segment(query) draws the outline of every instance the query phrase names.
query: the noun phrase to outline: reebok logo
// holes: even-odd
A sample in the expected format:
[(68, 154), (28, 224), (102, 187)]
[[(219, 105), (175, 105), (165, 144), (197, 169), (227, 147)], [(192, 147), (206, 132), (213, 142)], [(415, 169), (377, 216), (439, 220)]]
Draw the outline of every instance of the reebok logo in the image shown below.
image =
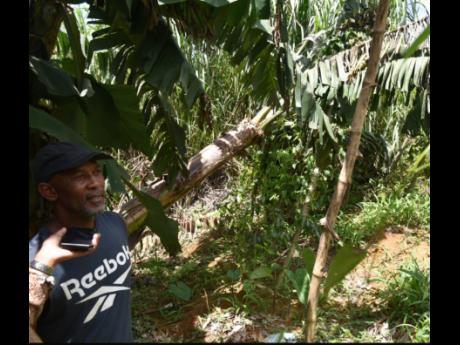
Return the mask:
[(103, 264), (97, 267), (94, 272), (90, 272), (82, 277), (80, 281), (74, 278), (68, 280), (60, 284), (65, 294), (66, 299), (70, 301), (73, 297), (72, 294), (77, 294), (81, 297), (85, 297), (86, 294), (84, 289), (88, 289), (95, 285), (97, 280), (101, 280), (116, 271), (119, 265), (121, 266), (126, 264), (129, 260), (130, 256), (129, 247), (127, 246), (122, 246), (123, 250), (116, 254), (115, 259), (104, 259)]
[(82, 277), (80, 280), (73, 278), (66, 281), (60, 284), (68, 301), (77, 295), (84, 298), (76, 303), (77, 304), (83, 303), (93, 299), (98, 298), (95, 305), (90, 311), (84, 321), (86, 323), (92, 320), (96, 315), (99, 309), (101, 312), (112, 307), (116, 296), (115, 292), (131, 289), (129, 287), (121, 286), (126, 280), (131, 268), (131, 263), (129, 266), (119, 277), (114, 280), (113, 285), (109, 286), (102, 286), (88, 296), (86, 297), (85, 289), (89, 289), (96, 284), (96, 281), (101, 280), (115, 272), (119, 266), (122, 266), (130, 262), (130, 254), (128, 246), (122, 246), (122, 251), (116, 254), (114, 259), (103, 259), (102, 264), (95, 269)]

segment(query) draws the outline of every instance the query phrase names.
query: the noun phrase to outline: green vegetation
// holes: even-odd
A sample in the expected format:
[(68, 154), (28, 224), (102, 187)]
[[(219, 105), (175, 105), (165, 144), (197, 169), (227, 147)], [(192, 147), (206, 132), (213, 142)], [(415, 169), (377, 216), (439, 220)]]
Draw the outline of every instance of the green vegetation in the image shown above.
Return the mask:
[(389, 319), (395, 328), (401, 328), (409, 335), (412, 342), (430, 342), (430, 270), (421, 269), (416, 261), (412, 260), (398, 269), (398, 273), (387, 285), (387, 290), (382, 291), (382, 298), (387, 301), (388, 309), (390, 313)]
[[(364, 78), (368, 48), (378, 0), (349, 0), (279, 1), (275, 0), (113, 1), (81, 1), (68, 1), (66, 11), (40, 22), (40, 14), (53, 6), (37, 0), (31, 17), (29, 126), (30, 130), (30, 158), (46, 141), (69, 140), (110, 152), (116, 159), (116, 164), (105, 164), (110, 208), (118, 208), (136, 195), (149, 212), (140, 229), (147, 227), (156, 233), (154, 251), (133, 266), (133, 327), (137, 341), (263, 341), (267, 334), (290, 332), (302, 342), (306, 302), (317, 248), (322, 229), (318, 222), (325, 216), (345, 156), (351, 121)], [(376, 88), (371, 99), (350, 189), (341, 208), (335, 230), (340, 237), (328, 257), (328, 277), (324, 279), (318, 314), (318, 341), (355, 342), (430, 341), (429, 270), (418, 261), (387, 268), (385, 261), (378, 268), (364, 269), (371, 277), (360, 276), (360, 269), (377, 257), (380, 235), (398, 233), (401, 239), (430, 244), (430, 70), (429, 21), (419, 16), (423, 1), (390, 0), (389, 32), (385, 35)], [(185, 164), (190, 157), (245, 119), (250, 119), (264, 106), (283, 111), (242, 154), (226, 162), (219, 172), (205, 178), (201, 188), (194, 189), (164, 212), (161, 204), (139, 192), (161, 177), (171, 186), (179, 174), (187, 175)], [(36, 193), (30, 189), (31, 236), (46, 211), (40, 207)], [(319, 179), (306, 218), (304, 211), (315, 167), (319, 169)], [(39, 22), (48, 27), (45, 41), (36, 43)], [(401, 247), (402, 257), (410, 256), (409, 250)], [(183, 255), (169, 256), (181, 247)], [(247, 332), (237, 338), (234, 329)], [(227, 330), (225, 320), (235, 323)], [(379, 279), (383, 286), (371, 287)]]
[(430, 211), (430, 197), (426, 190), (426, 184), (421, 184), (404, 194), (395, 192), (387, 187), (379, 186), (373, 190), (375, 194), (370, 196), (371, 201), (364, 201), (359, 204), (359, 211), (354, 213), (342, 214), (337, 226), (337, 231), (341, 234), (344, 241), (349, 241), (356, 245), (361, 244), (379, 231), (391, 226), (404, 226), (414, 228), (429, 229)]

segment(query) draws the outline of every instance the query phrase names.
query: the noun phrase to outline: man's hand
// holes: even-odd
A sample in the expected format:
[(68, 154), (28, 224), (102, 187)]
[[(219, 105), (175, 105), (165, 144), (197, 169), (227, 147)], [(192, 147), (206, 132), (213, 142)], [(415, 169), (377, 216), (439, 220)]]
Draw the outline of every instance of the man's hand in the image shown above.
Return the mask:
[(53, 267), (57, 264), (67, 260), (74, 259), (79, 257), (88, 255), (95, 251), (100, 241), (101, 234), (94, 234), (92, 241), (93, 247), (87, 251), (82, 252), (80, 251), (72, 251), (58, 246), (67, 230), (65, 227), (60, 229), (50, 236), (43, 242), (42, 246), (35, 256), (35, 260), (51, 267)]

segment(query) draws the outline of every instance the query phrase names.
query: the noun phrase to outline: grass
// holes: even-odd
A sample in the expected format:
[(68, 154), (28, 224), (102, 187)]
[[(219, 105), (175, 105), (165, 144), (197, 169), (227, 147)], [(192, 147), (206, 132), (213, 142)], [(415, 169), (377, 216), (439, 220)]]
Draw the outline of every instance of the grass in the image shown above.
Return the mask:
[[(338, 288), (331, 291), (330, 298), (322, 302), (318, 312), (318, 342), (385, 342), (430, 342), (430, 284), (429, 269), (422, 269), (414, 258), (405, 261), (394, 274), (392, 279), (379, 279), (383, 284), (376, 290), (363, 290), (364, 296), (358, 297), (358, 293), (354, 287), (342, 285)], [(383, 266), (377, 270), (385, 271)]]
[[(205, 247), (183, 262), (164, 260), (152, 260), (140, 265), (139, 274), (144, 277), (153, 275), (156, 279), (139, 285), (133, 291), (134, 306), (135, 310), (134, 327), (136, 338), (141, 342), (150, 340), (159, 332), (157, 320), (152, 319), (150, 315), (141, 312), (151, 308), (163, 308), (161, 319), (170, 322), (178, 321), (186, 315), (184, 307), (175, 297), (167, 292), (170, 283), (179, 280), (183, 281), (194, 290), (193, 302), (205, 288), (210, 298), (210, 311), (199, 316), (207, 319), (216, 310), (211, 299), (217, 296), (217, 305), (226, 304), (225, 311), (230, 307), (237, 311), (244, 312), (248, 315), (268, 315), (272, 312), (270, 295), (255, 284), (260, 283), (273, 289), (275, 280), (269, 277), (253, 281), (249, 279), (250, 272), (260, 265), (274, 262), (263, 260), (274, 255), (259, 250), (256, 257), (244, 255), (245, 250), (251, 250), (243, 236), (221, 234), (221, 236), (210, 238)], [(423, 312), (425, 306), (415, 313), (413, 301), (424, 301), (426, 307), (426, 283), (424, 274), (417, 271), (416, 267), (405, 265), (394, 280), (388, 282), (387, 295), (382, 295), (382, 307), (377, 311), (366, 305), (358, 305), (349, 302), (344, 306), (331, 305), (327, 302), (321, 304), (319, 309), (318, 340), (330, 342), (395, 342), (394, 334), (400, 338), (405, 335), (413, 341), (426, 341), (429, 337), (429, 328), (430, 322), (429, 313)], [(244, 287), (240, 294), (232, 293), (215, 293), (217, 287), (229, 287), (237, 282), (243, 283)], [(295, 301), (295, 293), (282, 293), (289, 299), (278, 302), (279, 306)], [(299, 314), (294, 316), (288, 330), (301, 325), (302, 319)], [(235, 267), (242, 273), (234, 279), (229, 279), (227, 272)], [(343, 287), (331, 292), (341, 296), (354, 295), (354, 291), (343, 291)], [(209, 264), (224, 252), (230, 253), (210, 269)], [(183, 341), (187, 340), (172, 337), (169, 341)], [(403, 317), (408, 315), (418, 315), (413, 319)], [(293, 290), (288, 285), (284, 290)], [(173, 302), (173, 307), (164, 307)], [(226, 264), (231, 263), (231, 267)]]
[(430, 195), (425, 192), (421, 186), (414, 187), (410, 192), (405, 194), (394, 192), (383, 186), (378, 186), (376, 192), (370, 200), (361, 202), (359, 205), (360, 210), (356, 213), (341, 213), (338, 220), (337, 227), (337, 231), (343, 241), (351, 242), (354, 245), (363, 245), (366, 240), (379, 231), (389, 226), (398, 226), (417, 227), (423, 229), (429, 229), (430, 219)]
[(412, 342), (429, 342), (430, 338), (430, 271), (421, 269), (416, 261), (412, 260), (399, 268), (398, 273), (388, 284), (386, 290), (382, 291), (381, 296), (387, 303), (387, 307), (390, 314), (389, 316), (390, 324), (395, 330), (399, 330), (407, 334)]

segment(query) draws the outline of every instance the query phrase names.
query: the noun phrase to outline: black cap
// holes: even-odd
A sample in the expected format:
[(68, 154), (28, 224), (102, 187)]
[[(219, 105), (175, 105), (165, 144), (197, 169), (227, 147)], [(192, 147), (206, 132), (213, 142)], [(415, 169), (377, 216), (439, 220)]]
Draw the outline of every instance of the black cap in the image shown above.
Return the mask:
[(50, 143), (41, 148), (37, 153), (32, 161), (32, 169), (36, 182), (48, 182), (53, 175), (66, 170), (75, 168), (91, 160), (108, 159), (112, 159), (111, 156), (102, 152), (89, 149), (79, 145), (67, 142), (59, 142), (57, 143)]

